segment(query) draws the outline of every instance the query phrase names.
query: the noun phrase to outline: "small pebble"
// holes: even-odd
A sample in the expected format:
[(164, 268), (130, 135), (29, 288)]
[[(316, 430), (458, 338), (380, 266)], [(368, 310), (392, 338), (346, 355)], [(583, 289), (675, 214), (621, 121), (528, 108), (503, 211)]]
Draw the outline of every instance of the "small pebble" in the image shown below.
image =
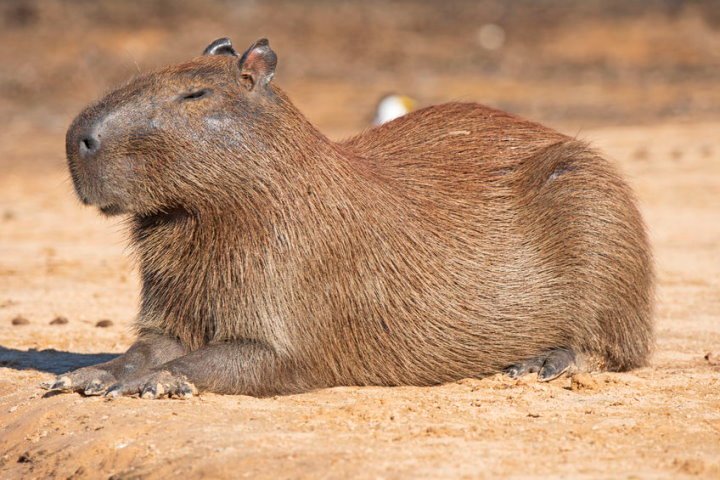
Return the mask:
[(68, 319), (66, 317), (62, 316), (58, 316), (51, 321), (50, 320), (50, 325), (64, 325), (68, 323)]
[(30, 323), (30, 321), (26, 318), (22, 316), (16, 316), (18, 317), (13, 318), (11, 322), (14, 326), (26, 325)]
[(17, 461), (19, 463), (30, 463), (34, 460), (33, 459), (29, 451), (27, 451), (22, 454), (19, 457)]
[(95, 326), (101, 328), (107, 328), (112, 326), (113, 325), (113, 321), (108, 319), (104, 319), (99, 321), (98, 321)]

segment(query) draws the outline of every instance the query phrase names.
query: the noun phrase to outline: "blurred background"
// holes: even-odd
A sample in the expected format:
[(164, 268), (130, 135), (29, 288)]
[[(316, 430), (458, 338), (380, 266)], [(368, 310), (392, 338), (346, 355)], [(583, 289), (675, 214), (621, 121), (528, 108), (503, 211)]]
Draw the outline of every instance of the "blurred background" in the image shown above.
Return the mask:
[(720, 113), (720, 1), (626, 0), (404, 1), (335, 2), (331, 1), (132, 0), (126, 1), (70, 0), (3, 0), (0, 4), (0, 140), (3, 150), (28, 148), (28, 139), (47, 132), (54, 146), (62, 147), (60, 135), (82, 106), (136, 73), (196, 56), (213, 39), (228, 35), (240, 51), (262, 35), (269, 38), (280, 59), (276, 80), (313, 122), (332, 136), (345, 136), (369, 125), (377, 99), (391, 91), (413, 96), (420, 106), (453, 100), (477, 101), (545, 122), (574, 134), (580, 129), (602, 125), (713, 118)]

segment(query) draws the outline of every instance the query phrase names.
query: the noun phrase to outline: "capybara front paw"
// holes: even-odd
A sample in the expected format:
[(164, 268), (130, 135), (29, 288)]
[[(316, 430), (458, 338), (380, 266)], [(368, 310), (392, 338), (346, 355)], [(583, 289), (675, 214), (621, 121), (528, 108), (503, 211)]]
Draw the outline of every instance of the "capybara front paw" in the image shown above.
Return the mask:
[(544, 355), (528, 359), (511, 366), (506, 369), (506, 373), (512, 378), (518, 378), (524, 375), (532, 373), (538, 373), (538, 380), (543, 381), (550, 381), (555, 379), (575, 366), (575, 355), (573, 351), (569, 349), (561, 348), (552, 350)]
[(112, 374), (105, 370), (93, 367), (85, 367), (66, 374), (60, 375), (53, 380), (41, 383), (41, 387), (51, 391), (68, 392), (78, 392), (89, 396), (100, 395), (106, 391), (108, 387), (114, 384), (117, 380)]
[(149, 374), (119, 382), (109, 388), (105, 393), (106, 398), (116, 398), (122, 396), (138, 396), (144, 399), (157, 399), (167, 397), (184, 399), (189, 398), (198, 393), (194, 385), (182, 376), (173, 374), (167, 371), (157, 371)]

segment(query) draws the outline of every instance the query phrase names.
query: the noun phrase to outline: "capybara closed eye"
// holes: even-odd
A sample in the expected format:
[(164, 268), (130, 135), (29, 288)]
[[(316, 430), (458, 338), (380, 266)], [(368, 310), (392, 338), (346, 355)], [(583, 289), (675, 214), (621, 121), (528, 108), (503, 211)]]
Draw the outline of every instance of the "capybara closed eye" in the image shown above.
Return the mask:
[(479, 104), (453, 103), (421, 109), (342, 142), (331, 141), (310, 124), (273, 81), (277, 57), (264, 38), (239, 55), (226, 38), (213, 42), (200, 58), (137, 77), (80, 113), (66, 133), (69, 170), (80, 199), (107, 214), (131, 216), (132, 240), (142, 279), (142, 301), (136, 324), (139, 339), (126, 354), (110, 362), (71, 373), (56, 381), (54, 388), (106, 395), (189, 396), (198, 390), (264, 396), (338, 385), (428, 385), (506, 371), (513, 376), (535, 371), (548, 381), (576, 365), (622, 371), (645, 364), (652, 346), (653, 271), (647, 236), (630, 189), (608, 161), (586, 144), (545, 127)]

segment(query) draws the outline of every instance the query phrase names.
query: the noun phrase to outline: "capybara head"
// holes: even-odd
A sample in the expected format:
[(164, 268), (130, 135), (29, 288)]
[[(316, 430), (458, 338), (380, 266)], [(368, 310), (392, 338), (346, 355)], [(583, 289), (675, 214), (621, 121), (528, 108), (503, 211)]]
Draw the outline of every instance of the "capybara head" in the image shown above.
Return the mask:
[[(261, 150), (268, 140), (276, 118), (287, 116), (288, 104), (285, 96), (271, 84), (277, 60), (266, 39), (257, 40), (242, 56), (236, 53), (228, 39), (222, 38), (206, 47), (203, 55), (188, 62), (139, 76), (81, 112), (72, 123), (66, 135), (66, 153), (75, 189), (83, 203), (93, 205), (108, 215), (127, 213), (149, 215), (175, 208), (191, 208), (194, 201), (207, 194), (206, 188), (222, 189), (232, 175), (235, 186), (258, 175), (262, 168), (250, 168), (268, 162)], [(228, 168), (228, 162), (248, 163), (248, 168)], [(223, 154), (232, 151), (234, 155)]]

